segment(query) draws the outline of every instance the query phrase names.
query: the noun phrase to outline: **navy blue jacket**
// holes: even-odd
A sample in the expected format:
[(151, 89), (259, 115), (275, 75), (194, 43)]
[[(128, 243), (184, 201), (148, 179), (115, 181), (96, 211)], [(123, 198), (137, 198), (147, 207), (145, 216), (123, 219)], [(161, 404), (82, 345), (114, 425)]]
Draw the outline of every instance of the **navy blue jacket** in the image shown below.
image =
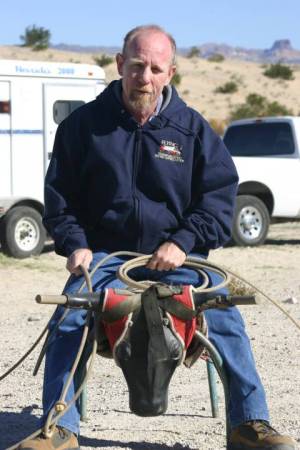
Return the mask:
[(238, 177), (232, 160), (222, 141), (212, 130), (200, 114), (188, 107), (178, 96), (176, 90), (172, 88), (170, 101), (159, 114), (141, 127), (124, 108), (119, 93), (121, 84), (118, 80), (108, 86), (97, 99), (79, 108), (60, 124), (57, 131), (53, 153), (45, 181), (45, 206), (44, 225), (54, 240), (57, 253), (68, 257), (75, 249), (90, 247), (93, 251), (104, 249), (109, 251), (128, 250), (150, 254), (165, 241), (173, 241), (188, 254), (192, 251), (207, 254), (209, 249), (220, 247), (229, 239)]

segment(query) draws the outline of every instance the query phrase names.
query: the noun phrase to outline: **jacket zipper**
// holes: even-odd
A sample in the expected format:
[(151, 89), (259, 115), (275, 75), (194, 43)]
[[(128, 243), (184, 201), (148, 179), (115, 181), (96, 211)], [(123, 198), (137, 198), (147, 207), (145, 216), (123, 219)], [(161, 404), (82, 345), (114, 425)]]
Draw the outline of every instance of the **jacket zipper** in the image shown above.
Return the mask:
[(136, 210), (136, 215), (138, 226), (138, 232), (137, 251), (139, 252), (141, 247), (142, 227), (141, 219), (140, 214), (141, 214), (140, 207), (140, 201), (137, 195), (136, 184), (136, 182), (138, 171), (140, 153), (142, 133), (141, 125), (138, 125), (136, 132), (135, 147), (134, 151), (133, 170), (133, 181), (132, 179), (133, 187), (133, 194)]

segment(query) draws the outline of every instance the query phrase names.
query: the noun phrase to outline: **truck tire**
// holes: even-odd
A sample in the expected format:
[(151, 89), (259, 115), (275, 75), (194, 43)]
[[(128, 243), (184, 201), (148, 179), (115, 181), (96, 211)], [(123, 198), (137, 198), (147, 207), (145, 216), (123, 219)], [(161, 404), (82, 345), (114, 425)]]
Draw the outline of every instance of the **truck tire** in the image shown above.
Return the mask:
[(2, 251), (9, 256), (21, 259), (34, 255), (40, 254), (44, 246), (46, 236), (46, 232), (42, 222), (42, 218), (39, 212), (30, 207), (24, 206), (17, 206), (8, 211), (6, 215), (3, 218), (1, 224), (0, 239)]
[(249, 195), (241, 195), (237, 197), (232, 233), (232, 239), (235, 244), (241, 246), (255, 246), (263, 244), (267, 235), (270, 222), (270, 216), (266, 206), (259, 198)]

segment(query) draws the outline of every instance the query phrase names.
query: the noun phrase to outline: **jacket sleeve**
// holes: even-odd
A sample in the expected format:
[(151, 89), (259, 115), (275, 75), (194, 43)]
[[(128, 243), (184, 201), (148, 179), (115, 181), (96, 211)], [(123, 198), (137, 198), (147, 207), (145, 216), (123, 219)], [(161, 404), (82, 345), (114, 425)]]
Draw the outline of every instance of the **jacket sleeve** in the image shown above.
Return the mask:
[(238, 177), (237, 172), (231, 157), (223, 142), (219, 137), (210, 127), (204, 120), (203, 127), (195, 139), (195, 154), (192, 185), (192, 201), (190, 206), (185, 213), (178, 229), (169, 239), (174, 242), (188, 255), (196, 246), (197, 250), (202, 248), (207, 250), (217, 248), (225, 244), (230, 238), (238, 181)]
[(82, 248), (89, 248), (84, 230), (79, 220), (80, 214), (79, 204), (80, 192), (79, 174), (80, 170), (80, 155), (82, 151), (80, 142), (77, 123), (72, 122), (72, 133), (70, 127), (71, 116), (69, 120), (63, 121), (57, 129), (51, 161), (45, 179), (45, 189), (44, 193), (45, 201), (45, 210), (43, 221), (45, 227), (54, 240), (56, 252), (63, 256), (69, 256), (75, 249)]

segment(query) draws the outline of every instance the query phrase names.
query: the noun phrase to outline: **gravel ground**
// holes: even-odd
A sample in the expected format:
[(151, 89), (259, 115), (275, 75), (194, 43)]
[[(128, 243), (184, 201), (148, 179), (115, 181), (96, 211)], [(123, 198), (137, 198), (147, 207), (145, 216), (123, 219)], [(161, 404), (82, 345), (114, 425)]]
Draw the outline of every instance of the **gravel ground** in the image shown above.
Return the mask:
[[(218, 382), (221, 410), (220, 418), (214, 420), (211, 415), (205, 364), (200, 360), (190, 370), (180, 366), (172, 380), (169, 395), (169, 408), (164, 416), (152, 418), (140, 418), (129, 412), (127, 388), (121, 372), (112, 361), (98, 357), (88, 386), (88, 422), (82, 424), (80, 441), (82, 450), (95, 449), (130, 450), (212, 450), (225, 449), (224, 401), (220, 382)], [(280, 311), (262, 298), (259, 306), (241, 307), (252, 344), (258, 369), (266, 389), (273, 427), (291, 435), (300, 443), (300, 359), (299, 330)], [(0, 281), (1, 285), (0, 316), (1, 333), (0, 342), (1, 357), (0, 374), (4, 373), (31, 345), (47, 322), (53, 307), (36, 305), (34, 298), (37, 293), (57, 294), (61, 291), (67, 276), (64, 259), (55, 255), (49, 246), (41, 257), (21, 261), (9, 259), (0, 254)], [(229, 247), (211, 253), (210, 260), (237, 272), (277, 300), (296, 319), (300, 322), (300, 222), (272, 225), (266, 245), (258, 248), (245, 248)], [(0, 450), (4, 449), (36, 430), (41, 412), (42, 369), (37, 377), (32, 377), (32, 371), (38, 352), (34, 352), (21, 367), (0, 383)]]

